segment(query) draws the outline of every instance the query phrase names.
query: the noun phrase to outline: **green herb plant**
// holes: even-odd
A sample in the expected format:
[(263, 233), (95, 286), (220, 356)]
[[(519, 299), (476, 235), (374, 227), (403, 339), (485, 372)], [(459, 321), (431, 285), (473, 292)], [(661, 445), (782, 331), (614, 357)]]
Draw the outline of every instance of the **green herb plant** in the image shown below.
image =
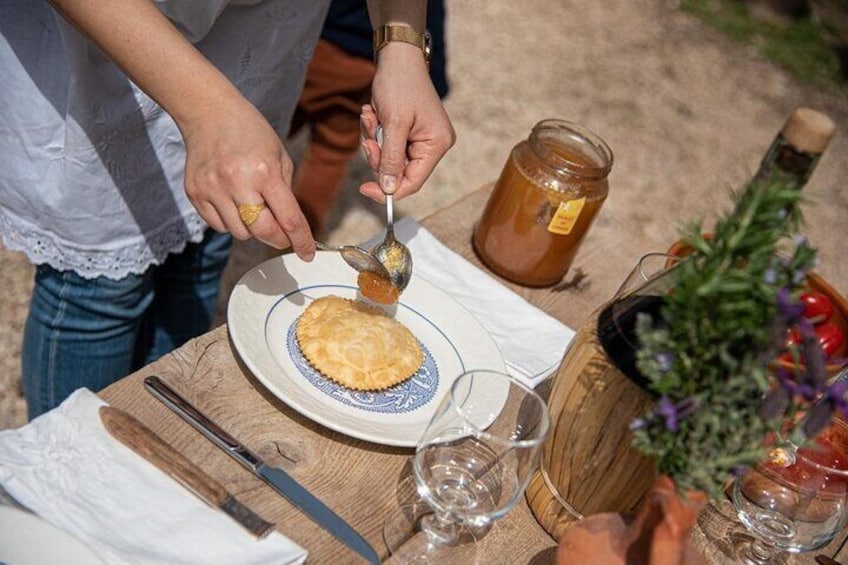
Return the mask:
[(798, 300), (817, 253), (799, 233), (802, 222), (799, 205), (801, 192), (790, 184), (776, 180), (754, 180), (733, 194), (734, 209), (718, 220), (711, 237), (704, 237), (700, 221), (685, 227), (682, 239), (695, 251), (666, 275), (674, 278), (657, 321), (645, 313), (638, 316), (636, 330), (640, 345), (636, 364), (657, 399), (652, 411), (632, 423), (635, 446), (656, 460), (657, 471), (670, 476), (681, 490), (700, 490), (717, 497), (730, 476), (761, 460), (765, 456), (764, 440), (769, 434), (779, 432), (803, 410), (816, 406), (789, 431), (794, 442), (815, 435), (828, 424), (832, 409), (844, 409), (841, 390), (827, 386), (821, 349), (816, 339), (805, 339), (803, 355), (807, 362), (791, 374), (772, 375), (768, 366), (783, 346), (787, 329), (798, 322), (803, 310)]

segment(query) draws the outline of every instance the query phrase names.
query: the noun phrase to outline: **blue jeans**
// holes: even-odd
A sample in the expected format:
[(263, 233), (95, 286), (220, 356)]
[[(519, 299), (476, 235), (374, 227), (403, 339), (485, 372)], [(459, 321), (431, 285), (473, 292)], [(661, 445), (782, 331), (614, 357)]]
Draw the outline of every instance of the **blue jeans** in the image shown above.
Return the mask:
[(187, 245), (183, 253), (170, 255), (162, 265), (152, 267), (140, 275), (131, 275), (118, 281), (105, 278), (85, 279), (70, 271), (58, 271), (46, 265), (37, 266), (35, 285), (24, 330), (22, 357), (23, 386), (30, 419), (55, 407), (80, 386), (98, 391), (210, 329), (216, 309), (222, 271), (226, 265), (232, 240), (230, 234), (221, 234), (209, 229), (201, 243)]

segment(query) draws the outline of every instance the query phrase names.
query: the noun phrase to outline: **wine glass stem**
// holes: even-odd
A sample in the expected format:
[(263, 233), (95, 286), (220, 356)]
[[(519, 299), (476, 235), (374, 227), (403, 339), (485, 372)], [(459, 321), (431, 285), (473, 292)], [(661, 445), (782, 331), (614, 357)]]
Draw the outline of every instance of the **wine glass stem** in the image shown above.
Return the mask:
[(421, 520), (420, 525), (421, 531), (427, 534), (428, 538), (434, 543), (442, 545), (450, 545), (456, 542), (460, 526), (447, 514), (438, 512), (426, 515)]
[(757, 565), (766, 565), (770, 563), (774, 554), (773, 548), (768, 545), (758, 538), (756, 536), (750, 546), (750, 554), (747, 556), (748, 562)]

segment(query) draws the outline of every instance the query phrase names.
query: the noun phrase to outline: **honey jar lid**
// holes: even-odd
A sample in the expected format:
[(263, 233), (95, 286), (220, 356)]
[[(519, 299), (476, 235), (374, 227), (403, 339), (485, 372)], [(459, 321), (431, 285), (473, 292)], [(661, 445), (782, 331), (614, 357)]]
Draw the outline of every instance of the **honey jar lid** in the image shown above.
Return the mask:
[(823, 152), (834, 135), (836, 128), (835, 123), (826, 115), (818, 111), (803, 106), (795, 109), (788, 119), (781, 131), (783, 138), (798, 149), (805, 152), (819, 154)]

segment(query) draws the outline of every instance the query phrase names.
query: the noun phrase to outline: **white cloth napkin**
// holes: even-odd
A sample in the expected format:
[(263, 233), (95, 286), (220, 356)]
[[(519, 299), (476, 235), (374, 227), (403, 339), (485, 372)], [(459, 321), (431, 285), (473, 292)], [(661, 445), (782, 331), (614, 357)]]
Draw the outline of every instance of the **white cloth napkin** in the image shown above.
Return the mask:
[(107, 564), (169, 565), (186, 564), (279, 564), (304, 563), (307, 552), (277, 531), (258, 541), (224, 513), (210, 507), (164, 473), (109, 435), (99, 418), (99, 407), (106, 404), (88, 389), (79, 389), (58, 407), (20, 428), (0, 432), (0, 484), (16, 499), (42, 518), (84, 543)]
[[(474, 315), (493, 338), (501, 352), (509, 374), (531, 386), (536, 386), (558, 368), (564, 352), (574, 335), (573, 330), (529, 303), (504, 285), (450, 249), (412, 218), (406, 217), (394, 224), (396, 238), (407, 246), (412, 254), (414, 276), (423, 278), (452, 297)], [(384, 237), (382, 233), (363, 245), (370, 246)]]

